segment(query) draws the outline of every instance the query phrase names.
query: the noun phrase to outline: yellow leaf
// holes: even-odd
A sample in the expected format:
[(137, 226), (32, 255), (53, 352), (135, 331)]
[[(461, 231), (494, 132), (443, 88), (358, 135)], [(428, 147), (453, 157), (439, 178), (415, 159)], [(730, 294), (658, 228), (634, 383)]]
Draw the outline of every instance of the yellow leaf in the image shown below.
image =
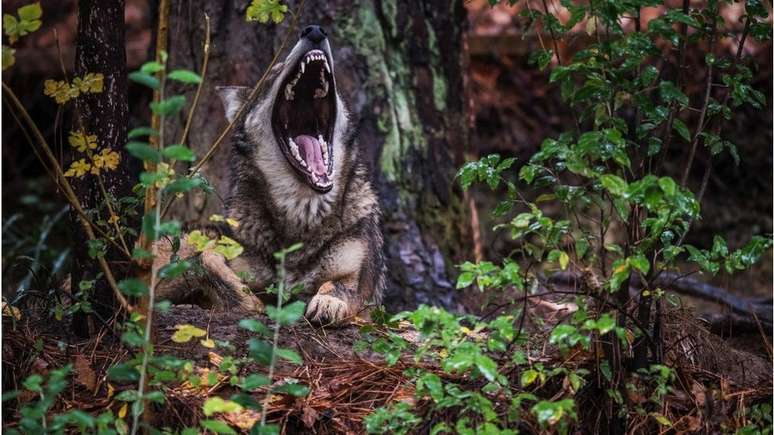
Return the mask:
[(91, 165), (84, 160), (86, 159), (80, 159), (77, 161), (72, 162), (70, 168), (63, 174), (67, 177), (81, 177), (87, 173), (91, 169)]
[(108, 221), (110, 224), (114, 224), (118, 223), (120, 219), (118, 215), (114, 214), (112, 214), (108, 220)]
[(68, 142), (71, 146), (75, 148), (80, 152), (84, 152), (88, 149), (92, 150), (96, 149), (97, 145), (97, 139), (96, 135), (89, 135), (82, 131), (71, 131), (68, 138)]
[(569, 260), (570, 260), (568, 255), (566, 252), (562, 251), (560, 254), (559, 260), (560, 266), (562, 270), (566, 270), (569, 264)]
[(2, 303), (2, 316), (12, 317), (16, 319), (17, 320), (21, 320), (21, 311), (16, 307), (14, 307), (8, 304), (4, 301)]
[(113, 395), (115, 391), (114, 386), (113, 388), (112, 384), (108, 383), (107, 386), (107, 399), (110, 399)]
[(239, 227), (239, 223), (237, 220), (230, 218), (226, 218), (226, 222), (232, 227), (234, 228), (238, 228)]
[(53, 98), (59, 104), (63, 104), (79, 95), (79, 89), (71, 86), (66, 81), (46, 80), (44, 83), (44, 94)]
[(2, 70), (5, 70), (15, 64), (15, 49), (2, 44)]
[(82, 78), (78, 77), (74, 78), (73, 83), (73, 87), (77, 88), (80, 92), (85, 93), (99, 93), (103, 91), (104, 87), (104, 78), (103, 74), (99, 73), (88, 73)]
[(173, 342), (180, 343), (184, 343), (189, 342), (192, 338), (197, 337), (202, 337), (207, 335), (206, 331), (189, 324), (185, 324), (181, 325), (175, 325), (176, 331), (171, 338)]
[(120, 160), (120, 156), (117, 152), (112, 150), (108, 148), (104, 148), (99, 154), (92, 155), (93, 166), (101, 169), (110, 170), (115, 170), (117, 167)]
[(209, 348), (211, 349), (215, 347), (215, 343), (213, 339), (209, 338), (208, 339), (202, 340), (200, 340), (201, 345), (207, 348)]
[(122, 419), (126, 417), (128, 408), (128, 404), (126, 403), (124, 403), (119, 409), (118, 414), (118, 418)]

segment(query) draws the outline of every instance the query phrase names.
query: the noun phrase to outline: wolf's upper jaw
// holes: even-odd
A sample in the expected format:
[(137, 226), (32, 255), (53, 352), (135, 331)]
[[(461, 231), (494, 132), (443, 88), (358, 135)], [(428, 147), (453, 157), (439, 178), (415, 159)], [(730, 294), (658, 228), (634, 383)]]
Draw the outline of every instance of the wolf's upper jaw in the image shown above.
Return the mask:
[(274, 103), (272, 123), (276, 139), (287, 160), (300, 177), (316, 191), (323, 193), (331, 189), (333, 183), (332, 142), (337, 112), (335, 86), (329, 57), (323, 50), (311, 49), (300, 56), (285, 74)]

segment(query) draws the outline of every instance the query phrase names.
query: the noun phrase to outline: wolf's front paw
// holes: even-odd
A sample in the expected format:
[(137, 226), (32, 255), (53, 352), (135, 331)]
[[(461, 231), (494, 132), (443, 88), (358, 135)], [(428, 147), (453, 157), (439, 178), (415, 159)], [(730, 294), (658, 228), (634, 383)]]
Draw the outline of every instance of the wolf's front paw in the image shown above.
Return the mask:
[(325, 325), (332, 324), (338, 324), (348, 317), (350, 309), (349, 304), (343, 299), (337, 295), (337, 286), (331, 282), (325, 282), (319, 289), (316, 295), (312, 298), (307, 307), (306, 313), (306, 317), (311, 321)]

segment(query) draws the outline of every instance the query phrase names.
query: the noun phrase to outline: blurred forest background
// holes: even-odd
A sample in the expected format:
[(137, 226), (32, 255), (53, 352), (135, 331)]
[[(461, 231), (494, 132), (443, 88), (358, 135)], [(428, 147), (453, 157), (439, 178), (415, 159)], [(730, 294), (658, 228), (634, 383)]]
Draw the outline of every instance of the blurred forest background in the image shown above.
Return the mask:
[[(429, 301), (455, 309), (476, 310), (475, 297), (455, 297), (450, 290), (454, 274), (453, 265), (475, 256), (495, 260), (510, 252), (509, 239), (493, 231), (489, 213), (498, 196), (477, 188), (459, 204), (442, 197), (445, 190), (460, 196), (450, 177), (461, 162), (494, 153), (518, 157), (521, 165), (539, 148), (542, 139), (555, 136), (572, 121), (570, 110), (561, 102), (558, 87), (548, 85), (548, 74), (529, 62), (530, 54), (541, 47), (540, 38), (519, 19), (520, 8), (499, 4), (492, 8), (485, 0), (475, 0), (424, 14), (436, 29), (447, 28), (454, 33), (433, 35), (440, 40), (440, 59), (432, 60), (452, 80), (460, 76), (468, 95), (445, 97), (454, 104), (439, 111), (424, 110), (423, 103), (434, 98), (429, 89), (409, 85), (416, 98), (415, 123), (444, 132), (428, 162), (416, 162), (416, 178), (427, 177), (427, 167), (438, 168), (437, 180), (422, 180), (435, 197), (417, 196), (412, 210), (400, 211), (384, 180), (391, 178), (375, 153), (387, 139), (378, 127), (381, 106), (373, 86), (363, 65), (373, 67), (373, 59), (361, 59), (372, 38), (388, 35), (383, 44), (403, 47), (404, 42), (389, 29), (358, 34), (355, 29), (373, 27), (373, 10), (383, 15), (382, 4), (358, 3), (348, 12), (345, 4), (308, 7), (302, 20), (318, 22), (331, 29), (340, 88), (354, 112), (360, 116), (361, 143), (371, 151), (372, 165), (382, 167), (378, 172), (386, 217), (387, 248), (404, 272), (388, 293), (387, 307), (395, 311)], [(57, 277), (64, 278), (71, 242), (65, 206), (28, 147), (24, 137), (7, 110), (3, 112), (3, 295), (9, 295), (32, 279), (31, 264), (51, 264)], [(213, 87), (220, 85), (251, 85), (270, 59), (287, 25), (253, 26), (244, 23), (244, 7), (240, 2), (226, 2), (220, 7), (211, 2), (175, 1), (172, 12), (171, 64), (196, 70), (201, 62), (202, 11), (213, 17), (213, 46), (208, 84), (193, 126), (192, 144), (200, 154), (226, 123)], [(713, 233), (726, 234), (731, 248), (741, 246), (749, 235), (772, 232), (772, 113), (770, 104), (762, 111), (744, 105), (722, 133), (739, 146), (742, 162), (737, 166), (727, 154), (713, 160), (714, 168), (702, 206), (705, 217), (694, 228), (686, 242), (709, 246)], [(65, 68), (72, 73), (77, 22), (77, 2), (67, 0), (46, 0), (41, 3), (45, 12), (43, 29), (21, 40), (16, 52), (16, 66), (3, 74), (50, 141), (63, 150), (62, 126), (70, 124), (69, 113), (60, 113), (43, 93), (43, 80), (62, 77), (57, 40)], [(125, 9), (127, 70), (133, 71), (152, 55), (155, 4), (144, 1), (128, 0)], [(227, 192), (225, 168), (227, 150), (224, 146), (205, 168), (205, 175), (216, 185), (218, 195), (182, 201), (175, 214), (190, 223), (220, 210), (222, 196)], [(771, 294), (771, 253), (753, 270), (716, 284), (747, 296), (766, 298)], [(755, 73), (755, 87), (772, 96), (772, 46), (751, 40), (745, 45), (746, 55), (754, 56), (760, 70)], [(129, 81), (130, 128), (148, 118), (149, 90)], [(581, 21), (570, 44), (561, 43), (560, 54), (565, 58), (583, 47), (587, 36)], [(744, 12), (742, 2), (722, 7), (721, 11), (729, 23)], [(413, 57), (426, 55), (428, 46), (405, 47), (406, 63), (421, 64)], [(444, 229), (432, 216), (446, 213), (461, 220)], [(686, 150), (675, 146), (670, 155), (675, 175)], [(409, 212), (424, 213), (427, 219), (418, 219), (421, 229), (401, 218)], [(708, 161), (700, 155), (692, 183), (695, 188)], [(703, 59), (688, 54), (688, 61), (701, 76)], [(464, 40), (461, 58), (452, 53), (454, 40)], [(26, 1), (4, 0), (2, 5), (11, 11)], [(688, 85), (703, 86), (702, 77), (696, 76)], [(719, 308), (698, 302), (703, 310), (714, 312)], [(422, 74), (422, 70), (397, 72), (405, 75)], [(661, 13), (656, 7), (642, 15)], [(404, 11), (397, 18), (407, 21)], [(440, 121), (432, 113), (442, 113)]]
[[(389, 313), (415, 309), (422, 304), (438, 305), (452, 312), (474, 314), (486, 322), (501, 308), (498, 297), (514, 305), (514, 287), (495, 287), (482, 296), (477, 288), (455, 290), (461, 262), (510, 258), (521, 246), (505, 231), (492, 229), (499, 221), (490, 213), (509, 192), (477, 185), (464, 193), (454, 175), (463, 164), (494, 153), (517, 160), (509, 175), (514, 178), (547, 138), (555, 138), (575, 123), (571, 109), (561, 99), (559, 86), (549, 84), (550, 68), (539, 70), (534, 59), (548, 47), (558, 51), (543, 60), (554, 64), (588, 47), (597, 30), (581, 19), (557, 45), (550, 47), (543, 28), (525, 27), (524, 8), (544, 9), (566, 23), (569, 12), (556, 1), (527, 0), (508, 7), (508, 2), (425, 0), (307, 2), (298, 25), (317, 23), (329, 30), (339, 91), (357, 120), (358, 141), (373, 172), (384, 215), (383, 227), (389, 278), (384, 304)], [(46, 173), (6, 103), (2, 112), (2, 289), (4, 301), (29, 312), (4, 311), (4, 326), (14, 324), (3, 343), (4, 390), (19, 387), (7, 381), (41, 371), (35, 353), (46, 353), (50, 361), (69, 360), (74, 348), (78, 389), (85, 401), (80, 409), (105, 406), (114, 388), (94, 402), (100, 387), (93, 376), (130, 356), (118, 339), (113, 343), (119, 351), (98, 348), (110, 327), (95, 333), (87, 344), (66, 344), (65, 319), (75, 331), (82, 322), (62, 314), (61, 296), (98, 273), (76, 221)], [(695, 192), (712, 164), (706, 195), (700, 195), (703, 218), (692, 226), (685, 243), (703, 247), (713, 246), (713, 236), (724, 235), (732, 252), (746, 244), (752, 235), (772, 234), (772, 45), (752, 38), (745, 41), (743, 57), (754, 59), (753, 85), (767, 100), (763, 110), (742, 104), (729, 122), (720, 121), (722, 137), (738, 145), (739, 164), (727, 153), (710, 158), (705, 148), (698, 152), (685, 186)], [(740, 382), (739, 392), (717, 400), (745, 406), (744, 395), (756, 389), (756, 399), (770, 400), (771, 337), (757, 317), (738, 315), (772, 303), (772, 251), (768, 249), (760, 262), (740, 274), (695, 274), (695, 264), (678, 264), (683, 272), (743, 300), (735, 311), (702, 298), (668, 298), (673, 303), (665, 317), (665, 330), (696, 329), (703, 339), (694, 346), (711, 357), (705, 365), (697, 364), (683, 337), (665, 335), (671, 351), (687, 358), (698, 379), (717, 371), (722, 390), (726, 377)], [(202, 94), (187, 145), (201, 157), (227, 124), (215, 88), (224, 85), (254, 85), (281, 45), (293, 19), (272, 25), (245, 22), (248, 0), (172, 0), (169, 19), (168, 68), (201, 72), (206, 13), (212, 23), (212, 44)], [(67, 144), (74, 111), (57, 106), (43, 91), (45, 80), (68, 78), (90, 69), (76, 51), (86, 45), (77, 40), (78, 0), (41, 0), (43, 27), (15, 43), (15, 65), (3, 73), (3, 82), (14, 90), (61, 161), (69, 164), (73, 154)], [(124, 8), (126, 69), (114, 74), (113, 83), (154, 57), (158, 1), (105, 2), (81, 0), (80, 6)], [(182, 324), (205, 321), (214, 338), (251, 335), (237, 329), (240, 313), (205, 314), (201, 307), (181, 306), (159, 317), (160, 349), (177, 351), (201, 364), (211, 364), (210, 346), (169, 346), (171, 331)], [(223, 213), (223, 200), (229, 191), (227, 168), (229, 146), (222, 146), (201, 170), (215, 192), (187, 194), (175, 203), (170, 216), (188, 224), (204, 223), (214, 213)], [(399, 345), (388, 368), (339, 360), (344, 378), (320, 374), (335, 365), (317, 365), (306, 373), (318, 410), (329, 409), (328, 386), (313, 385), (312, 374), (338, 385), (356, 385), (362, 377), (357, 370), (377, 370), (380, 385), (372, 389), (387, 393), (382, 405), (405, 394), (402, 369), (393, 366), (403, 350)], [(651, 58), (667, 81), (674, 77), (693, 98), (720, 81), (706, 72), (705, 40), (698, 38), (685, 52), (685, 84), (672, 65), (677, 50), (664, 49), (663, 59)], [(719, 59), (735, 56), (746, 2), (722, 2), (719, 10), (730, 29), (712, 49)], [(152, 92), (147, 88), (128, 80), (128, 128), (148, 125)], [(684, 398), (690, 409), (717, 420), (700, 384), (688, 382), (672, 402), (682, 421)], [(533, 308), (540, 327), (571, 318), (549, 297), (523, 310), (516, 338)], [(665, 154), (663, 174), (679, 180), (689, 145), (675, 140)], [(362, 338), (352, 325), (330, 332), (339, 354), (352, 355), (355, 340)], [(306, 324), (281, 338), (304, 353), (304, 363), (320, 349), (313, 335), (295, 335)], [(690, 4), (701, 10), (706, 2), (667, 0), (665, 6), (641, 8), (641, 22)], [(577, 397), (578, 412), (594, 408), (586, 405), (603, 395), (600, 372)], [(526, 388), (523, 374), (515, 356), (507, 355), (510, 343), (498, 362)], [(73, 179), (77, 190), (92, 202), (101, 200), (92, 179)], [(301, 412), (307, 428), (319, 420), (289, 398), (280, 404), (288, 415)], [(186, 116), (181, 112), (164, 121), (166, 132), (175, 138), (182, 132)], [(540, 202), (546, 216), (561, 216), (560, 204), (542, 203), (537, 192), (524, 193), (528, 201)], [(367, 408), (354, 401), (350, 421), (359, 424), (377, 402), (371, 399)], [(466, 345), (483, 344), (467, 326), (455, 328)], [(170, 82), (165, 89), (193, 100), (194, 88)], [(524, 347), (545, 348), (553, 340), (537, 332)], [(700, 110), (688, 106), (681, 116), (702, 125)], [(15, 10), (31, 0), (2, 0), (4, 10)], [(600, 365), (600, 353), (585, 352), (586, 363)], [(440, 310), (421, 308), (419, 314), (438, 320)], [(537, 275), (551, 270), (542, 263), (525, 269)], [(581, 391), (562, 380), (553, 386), (564, 391)], [(189, 163), (177, 161), (176, 174), (188, 173)], [(728, 340), (703, 336), (705, 326)], [(101, 146), (124, 147), (121, 130), (118, 140)], [(474, 376), (470, 391), (485, 390)], [(614, 224), (610, 232), (627, 236), (625, 229)], [(535, 385), (547, 398), (561, 395)], [(538, 287), (525, 289), (522, 307), (527, 307), (528, 294)], [(572, 358), (553, 360), (560, 370)], [(599, 252), (605, 252), (607, 240), (603, 231)], [(607, 359), (616, 360), (617, 352), (603, 350)], [(622, 26), (634, 26), (632, 18), (622, 17)], [(123, 165), (140, 165), (126, 155)], [(193, 414), (200, 408), (180, 401)], [(91, 373), (90, 383), (81, 380), (82, 373)], [(515, 318), (507, 319), (512, 336)], [(300, 2), (286, 2), (292, 11)], [(115, 261), (119, 269), (131, 262)], [(182, 408), (166, 407), (167, 414)], [(451, 407), (448, 416), (459, 416)]]

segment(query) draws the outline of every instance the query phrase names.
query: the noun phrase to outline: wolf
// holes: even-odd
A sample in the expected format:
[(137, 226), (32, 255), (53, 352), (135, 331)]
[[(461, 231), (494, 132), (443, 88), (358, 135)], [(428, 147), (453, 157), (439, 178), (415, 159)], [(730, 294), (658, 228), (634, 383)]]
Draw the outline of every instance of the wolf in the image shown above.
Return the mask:
[[(278, 280), (273, 253), (299, 242), (304, 246), (285, 258), (286, 285), (300, 287), (300, 296), (307, 299), (306, 318), (322, 324), (337, 324), (364, 312), (364, 308), (381, 302), (385, 273), (380, 226), (380, 208), (363, 156), (355, 141), (353, 122), (336, 86), (331, 46), (324, 29), (316, 24), (303, 29), (299, 40), (285, 59), (271, 69), (264, 88), (234, 127), (229, 167), (230, 191), (225, 204), (227, 219), (236, 226), (224, 225), (208, 229), (210, 236), (225, 235), (239, 242), (244, 249), (242, 255), (230, 261), (213, 251), (198, 252), (184, 239), (176, 252), (168, 239), (157, 242), (156, 269), (167, 263), (174, 257), (195, 259), (197, 265), (181, 277), (159, 284), (156, 297), (176, 303), (195, 302), (201, 305), (225, 309), (260, 310), (263, 304), (257, 296)], [(249, 95), (249, 88), (230, 86), (219, 88), (227, 120), (231, 123)]]

